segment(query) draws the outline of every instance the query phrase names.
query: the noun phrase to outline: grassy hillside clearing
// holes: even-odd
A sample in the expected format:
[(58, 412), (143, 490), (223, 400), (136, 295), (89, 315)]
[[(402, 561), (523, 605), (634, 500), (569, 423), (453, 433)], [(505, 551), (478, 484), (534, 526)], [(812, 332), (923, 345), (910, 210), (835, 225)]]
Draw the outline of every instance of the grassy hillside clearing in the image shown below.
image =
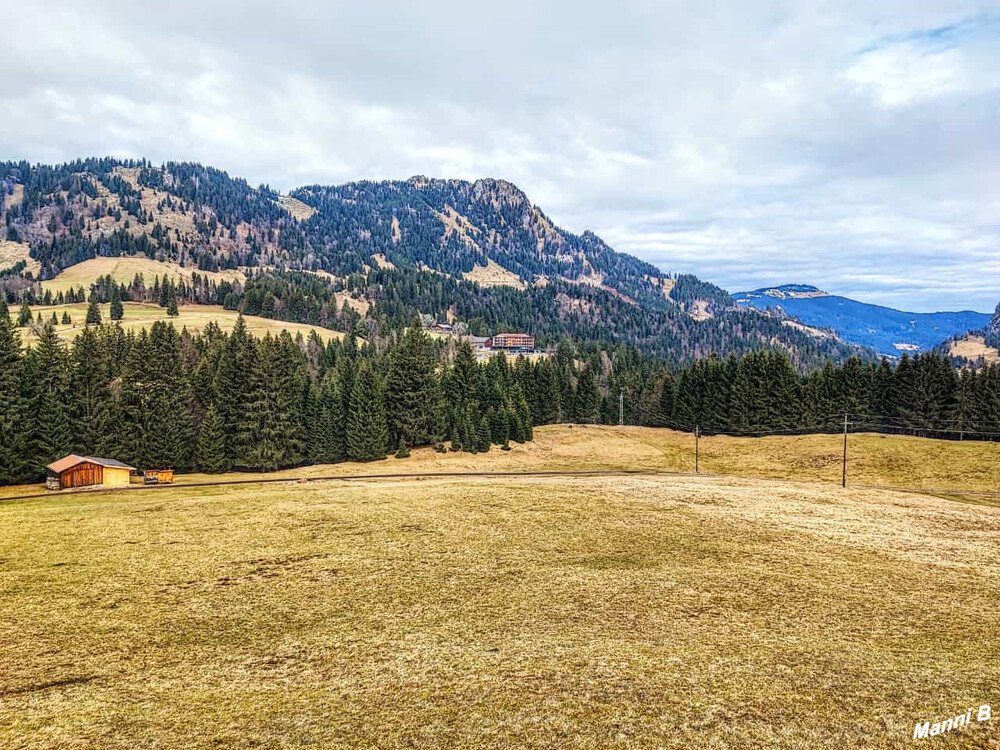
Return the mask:
[[(80, 495), (0, 503), (0, 746), (12, 748), (256, 747), (653, 748), (897, 748), (909, 746), (915, 722), (953, 716), (974, 704), (1000, 704), (1000, 511), (922, 496), (742, 480), (630, 477), (496, 480), (476, 479), (284, 486), (267, 485)], [(1000, 742), (997, 720), (941, 737), (934, 747), (989, 748)]]
[(147, 287), (151, 287), (155, 277), (191, 280), (193, 272), (217, 281), (227, 280), (232, 282), (245, 280), (244, 274), (236, 269), (217, 272), (200, 271), (192, 267), (183, 267), (175, 263), (164, 262), (142, 257), (96, 257), (66, 268), (53, 279), (42, 282), (43, 289), (55, 293), (81, 287), (87, 289), (100, 277), (111, 275), (114, 281), (129, 285), (137, 274), (142, 274)]
[(954, 357), (962, 357), (972, 361), (982, 358), (985, 363), (994, 363), (1000, 360), (1000, 352), (995, 348), (987, 345), (983, 336), (976, 336), (970, 335), (952, 342), (949, 349), (949, 354)]
[(6, 270), (11, 268), (21, 261), (26, 262), (25, 270), (29, 271), (34, 274), (38, 273), (40, 269), (40, 265), (37, 261), (30, 257), (30, 247), (25, 243), (15, 242), (7, 240), (0, 240), (0, 271)]
[(297, 221), (306, 221), (316, 214), (317, 210), (313, 207), (297, 199), (290, 196), (279, 196), (277, 200), (279, 204), (293, 216)]
[[(165, 309), (153, 304), (124, 302), (124, 317), (120, 324), (126, 330), (148, 329), (157, 319), (172, 322), (179, 331), (186, 326), (190, 332), (200, 330), (210, 322), (216, 322), (224, 331), (232, 331), (238, 317), (238, 312), (211, 305), (183, 304), (178, 308), (180, 316), (170, 319)], [(257, 336), (262, 336), (269, 332), (276, 335), (287, 329), (293, 336), (300, 332), (306, 337), (313, 329), (325, 341), (342, 337), (343, 334), (320, 327), (250, 316), (244, 316), (248, 331)], [(72, 321), (71, 325), (56, 324), (55, 329), (61, 338), (72, 340), (85, 326), (88, 303), (51, 306), (35, 306), (31, 308), (34, 315), (41, 313), (44, 321), (48, 321), (54, 311), (60, 320), (64, 311), (69, 313)], [(110, 322), (110, 304), (101, 304), (101, 310), (103, 322)], [(30, 345), (36, 339), (35, 335), (26, 329), (21, 329), (24, 340)]]

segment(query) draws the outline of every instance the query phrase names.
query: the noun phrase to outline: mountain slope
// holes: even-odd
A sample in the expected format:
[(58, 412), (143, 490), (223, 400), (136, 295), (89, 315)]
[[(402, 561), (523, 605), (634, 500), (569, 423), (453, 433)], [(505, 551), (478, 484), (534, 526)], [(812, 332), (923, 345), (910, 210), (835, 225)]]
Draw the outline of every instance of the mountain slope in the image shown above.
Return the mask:
[(652, 355), (681, 360), (716, 352), (723, 355), (767, 347), (783, 348), (800, 367), (857, 350), (794, 328), (757, 311), (735, 311), (726, 291), (691, 276), (673, 278), (633, 256), (615, 251), (590, 231), (577, 235), (559, 228), (512, 183), (487, 178), (473, 182), (416, 177), (409, 180), (302, 187), (285, 196), (198, 164), (89, 159), (58, 166), (0, 163), (0, 188), (8, 256), (30, 258), (33, 268), (21, 267), (4, 283), (10, 296), (28, 292), (34, 280), (52, 279), (66, 268), (98, 256), (137, 256), (201, 272), (185, 281), (181, 298), (242, 309), (252, 313), (343, 328), (358, 322), (340, 311), (345, 295), (363, 302), (372, 326), (396, 327), (417, 311), (442, 319), (455, 316), (478, 330), (527, 329), (547, 345), (565, 335), (609, 345), (630, 345)]
[(732, 297), (737, 306), (762, 310), (780, 310), (808, 325), (835, 330), (843, 340), (864, 346), (872, 347), (881, 354), (897, 356), (906, 351), (921, 351), (931, 349), (950, 337), (983, 327), (990, 319), (989, 315), (971, 311), (923, 313), (914, 313), (866, 303), (826, 293), (813, 286), (792, 284), (733, 294)]

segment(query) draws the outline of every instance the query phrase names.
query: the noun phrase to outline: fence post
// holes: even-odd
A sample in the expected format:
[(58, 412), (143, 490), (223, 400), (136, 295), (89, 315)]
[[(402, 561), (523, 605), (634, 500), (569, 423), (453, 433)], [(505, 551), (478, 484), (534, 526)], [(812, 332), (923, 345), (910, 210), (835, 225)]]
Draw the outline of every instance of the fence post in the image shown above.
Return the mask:
[(844, 420), (843, 443), (842, 481), (842, 487), (847, 488), (847, 465), (848, 433), (848, 414), (845, 412)]
[(696, 425), (695, 432), (695, 473), (699, 473), (699, 440), (700, 432), (699, 427), (700, 426)]

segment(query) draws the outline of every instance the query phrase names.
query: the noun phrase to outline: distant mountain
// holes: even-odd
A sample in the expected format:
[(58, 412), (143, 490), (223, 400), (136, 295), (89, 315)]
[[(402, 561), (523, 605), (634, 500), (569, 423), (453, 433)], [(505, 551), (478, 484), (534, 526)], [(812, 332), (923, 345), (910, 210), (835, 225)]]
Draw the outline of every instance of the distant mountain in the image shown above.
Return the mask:
[(930, 350), (947, 339), (987, 326), (991, 319), (991, 315), (972, 311), (921, 313), (908, 312), (866, 303), (827, 293), (813, 286), (797, 284), (790, 284), (733, 294), (732, 298), (738, 307), (776, 312), (780, 311), (810, 326), (833, 329), (843, 341), (873, 348), (882, 355), (898, 356), (903, 353)]

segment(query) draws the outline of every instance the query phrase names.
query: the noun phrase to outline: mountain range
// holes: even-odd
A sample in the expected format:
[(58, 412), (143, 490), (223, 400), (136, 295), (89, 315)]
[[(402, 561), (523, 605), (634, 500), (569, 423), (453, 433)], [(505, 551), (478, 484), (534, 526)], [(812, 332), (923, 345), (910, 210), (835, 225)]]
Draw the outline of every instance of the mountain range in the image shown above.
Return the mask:
[(39, 292), (35, 284), (96, 256), (146, 257), (200, 273), (196, 282), (182, 288), (182, 299), (218, 304), (286, 320), (337, 326), (361, 324), (337, 313), (346, 296), (364, 305), (367, 336), (405, 324), (415, 313), (464, 322), (474, 331), (525, 330), (546, 346), (566, 336), (607, 349), (622, 347), (677, 362), (717, 353), (721, 356), (779, 347), (801, 368), (863, 352), (830, 336), (758, 310), (736, 308), (728, 292), (690, 275), (671, 276), (631, 255), (615, 251), (591, 231), (575, 234), (559, 228), (512, 183), (494, 179), (470, 181), (415, 177), (408, 180), (305, 186), (283, 195), (265, 185), (255, 187), (218, 169), (190, 163), (162, 164), (99, 158), (52, 166), (15, 162), (0, 163), (0, 185), (5, 239), (0, 247), (0, 280), (9, 298)]
[(400, 326), (415, 313), (464, 322), (474, 331), (526, 330), (546, 346), (565, 336), (606, 347), (622, 345), (675, 361), (775, 347), (785, 350), (799, 368), (855, 354), (870, 356), (927, 350), (952, 337), (987, 326), (991, 316), (975, 312), (914, 314), (833, 295), (809, 285), (792, 284), (733, 294), (691, 275), (672, 276), (629, 254), (616, 251), (590, 230), (578, 235), (561, 229), (516, 186), (499, 178), (468, 181), (417, 176), (405, 181), (364, 181), (332, 186), (307, 185), (285, 195), (196, 163), (161, 164), (101, 158), (52, 166), (0, 161), (0, 211), (4, 229), (0, 245), (0, 283), (10, 298), (87, 260), (101, 256), (134, 257), (169, 263), (183, 276), (197, 268), (200, 283), (182, 291), (193, 301), (221, 304), (253, 314), (342, 328), (359, 322), (335, 310), (348, 298), (352, 309), (365, 311), (367, 328)]
[(737, 306), (781, 313), (794, 317), (806, 325), (834, 331), (844, 341), (872, 348), (882, 355), (899, 356), (903, 353), (929, 350), (939, 345), (947, 339), (986, 326), (991, 320), (991, 315), (972, 311), (920, 313), (902, 311), (830, 294), (813, 286), (801, 284), (788, 284), (732, 294), (732, 298)]

